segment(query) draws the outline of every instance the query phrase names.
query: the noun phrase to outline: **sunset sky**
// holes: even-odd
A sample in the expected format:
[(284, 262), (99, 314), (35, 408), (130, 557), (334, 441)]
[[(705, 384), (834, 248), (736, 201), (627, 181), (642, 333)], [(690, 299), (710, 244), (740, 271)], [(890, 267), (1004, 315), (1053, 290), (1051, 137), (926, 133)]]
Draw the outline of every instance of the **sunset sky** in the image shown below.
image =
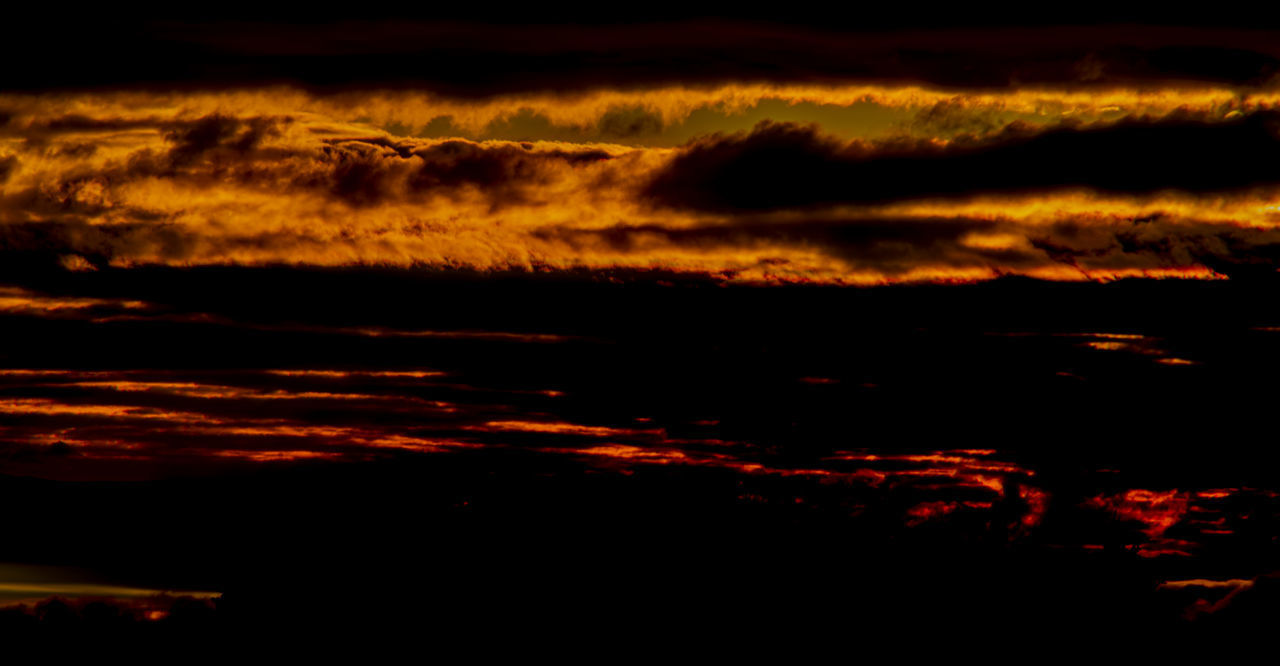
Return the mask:
[[(545, 636), (558, 617), (596, 628), (608, 643), (650, 626), (646, 604), (676, 599), (669, 621), (747, 634), (763, 626), (836, 638), (844, 625), (965, 624), (971, 603), (1002, 628), (1132, 627), (1169, 636), (1241, 632), (1273, 618), (1280, 550), (1280, 483), (1268, 437), (1280, 322), (1280, 31), (1260, 20), (1112, 12), (1055, 20), (865, 10), (860, 16), (809, 17), (799, 7), (785, 15), (685, 14), (656, 9), (638, 16), (315, 16), (15, 18), (0, 81), (0, 498), (21, 509), (0, 552), (0, 629), (117, 630), (146, 639), (170, 631), (232, 631), (269, 624), (354, 626), (372, 606), (404, 622)], [(823, 589), (867, 600), (834, 616), (818, 611)], [(532, 598), (558, 598), (537, 622)]]

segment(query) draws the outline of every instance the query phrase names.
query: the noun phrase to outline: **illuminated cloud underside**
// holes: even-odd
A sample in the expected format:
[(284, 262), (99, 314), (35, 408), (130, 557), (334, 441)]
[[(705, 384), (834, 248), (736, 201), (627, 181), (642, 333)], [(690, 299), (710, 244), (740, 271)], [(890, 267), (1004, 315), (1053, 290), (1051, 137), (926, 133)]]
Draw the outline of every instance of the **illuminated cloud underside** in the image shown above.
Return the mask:
[[(1161, 182), (1159, 172), (1133, 185), (1109, 175), (1112, 155), (1037, 179), (1036, 168), (1011, 170), (1018, 182), (975, 180), (973, 164), (1004, 164), (1002, 155), (1041, 150), (1052, 166), (1057, 136), (1130, 146), (1134, 133), (1176, 155), (1181, 149), (1266, 139), (1276, 93), (1208, 87), (1102, 91), (1056, 90), (962, 93), (903, 87), (728, 84), (460, 100), (409, 92), (349, 92), (321, 97), (286, 88), (217, 92), (17, 95), (0, 98), (7, 122), (0, 126), (0, 251), (81, 271), (103, 266), (234, 264), (439, 266), (487, 269), (639, 268), (698, 273), (733, 280), (873, 284), (902, 281), (974, 281), (1012, 274), (1059, 280), (1106, 280), (1127, 277), (1221, 278), (1233, 266), (1267, 262), (1277, 240), (1280, 199), (1271, 174), (1232, 171), (1224, 182)], [(1159, 169), (1164, 157), (1135, 155), (1134, 170)], [(902, 173), (887, 191), (861, 174)], [(762, 116), (784, 121), (742, 129)], [(952, 175), (972, 186), (950, 193)], [(1079, 183), (1061, 183), (1062, 173), (1082, 173)], [(1264, 158), (1273, 149), (1268, 142), (1254, 150)]]

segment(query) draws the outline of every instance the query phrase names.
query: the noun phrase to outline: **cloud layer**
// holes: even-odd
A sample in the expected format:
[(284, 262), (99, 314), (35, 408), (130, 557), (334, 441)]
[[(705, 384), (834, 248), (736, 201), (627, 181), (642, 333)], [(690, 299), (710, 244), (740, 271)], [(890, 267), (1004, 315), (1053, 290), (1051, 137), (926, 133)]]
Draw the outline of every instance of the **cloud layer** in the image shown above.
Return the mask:
[[(862, 284), (906, 280), (971, 280), (1013, 274), (1059, 279), (1106, 279), (1129, 276), (1213, 277), (1271, 266), (1275, 254), (1278, 190), (1276, 118), (1266, 97), (1225, 99), (1210, 91), (1175, 90), (1088, 100), (1050, 92), (941, 97), (904, 89), (724, 90), (682, 103), (678, 89), (658, 94), (657, 118), (691, 117), (742, 92), (741, 108), (755, 108), (769, 94), (825, 95), (833, 109), (873, 103), (915, 119), (864, 139), (832, 134), (816, 123), (764, 121), (749, 130), (709, 133), (674, 147), (588, 141), (431, 138), (391, 132), (372, 121), (371, 112), (428, 118), (469, 108), (493, 122), (522, 102), (516, 99), (473, 105), (410, 97), (402, 109), (375, 95), (351, 109), (290, 89), (176, 95), (15, 96), (0, 101), (7, 119), (0, 129), (0, 247), (12, 265), (58, 265), (74, 270), (153, 263), (436, 266), (484, 269), (654, 269), (757, 281), (812, 281)], [(545, 97), (541, 109), (571, 126), (581, 119), (611, 127), (621, 121), (603, 92), (594, 103)]]

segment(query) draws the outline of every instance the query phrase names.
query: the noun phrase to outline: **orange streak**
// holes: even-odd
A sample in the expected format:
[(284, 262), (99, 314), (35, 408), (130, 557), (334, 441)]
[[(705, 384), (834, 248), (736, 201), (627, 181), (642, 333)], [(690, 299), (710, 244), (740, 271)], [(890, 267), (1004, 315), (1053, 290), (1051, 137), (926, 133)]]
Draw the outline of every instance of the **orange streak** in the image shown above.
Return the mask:
[(35, 398), (0, 399), (0, 413), (81, 416), (100, 416), (127, 419), (165, 420), (180, 423), (197, 423), (214, 422), (217, 420), (199, 413), (170, 411), (155, 408), (119, 405), (69, 404), (60, 403), (52, 400)]
[(1087, 501), (1086, 506), (1108, 510), (1123, 520), (1131, 520), (1145, 524), (1143, 532), (1153, 539), (1159, 537), (1168, 529), (1179, 522), (1187, 512), (1189, 506), (1186, 494), (1176, 490), (1161, 492), (1139, 489), (1133, 489), (1119, 495), (1110, 497), (1099, 495)]
[(478, 426), (469, 426), (465, 429), (489, 432), (530, 432), (581, 435), (599, 437), (634, 436), (641, 435), (661, 435), (663, 430), (645, 430), (616, 428), (601, 426), (588, 426), (563, 422), (544, 422), (512, 420), (490, 421)]
[(1042, 520), (1048, 506), (1049, 494), (1041, 489), (1023, 485), (1019, 487), (1019, 497), (1028, 505), (1028, 510), (1020, 520), (1021, 525), (1028, 528), (1038, 525)]

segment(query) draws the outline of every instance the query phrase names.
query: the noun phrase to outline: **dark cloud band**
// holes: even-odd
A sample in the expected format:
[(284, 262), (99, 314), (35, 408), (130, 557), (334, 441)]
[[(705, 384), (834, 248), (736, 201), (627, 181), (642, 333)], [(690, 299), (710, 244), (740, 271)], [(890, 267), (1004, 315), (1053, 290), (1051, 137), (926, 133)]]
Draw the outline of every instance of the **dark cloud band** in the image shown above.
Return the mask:
[[(0, 47), (6, 61), (25, 63), (0, 72), (0, 88), (30, 90), (134, 86), (160, 89), (216, 87), (288, 82), (323, 88), (414, 87), (460, 95), (483, 95), (536, 90), (560, 90), (673, 82), (761, 81), (792, 82), (849, 81), (911, 83), (966, 87), (1006, 87), (1030, 84), (1108, 85), (1158, 81), (1204, 81), (1235, 85), (1263, 84), (1280, 71), (1280, 49), (1270, 34), (1256, 28), (1111, 25), (1033, 26), (1004, 17), (985, 21), (966, 14), (953, 22), (902, 16), (886, 19), (861, 14), (857, 17), (772, 23), (756, 20), (694, 19), (654, 16), (648, 24), (582, 23), (577, 15), (556, 26), (552, 16), (532, 16), (533, 24), (470, 20), (338, 21), (271, 23), (260, 21), (133, 21), (33, 22)], [(50, 43), (62, 44), (62, 57), (34, 62), (27, 55), (46, 51)], [(1203, 26), (1204, 16), (1193, 16), (1184, 25)], [(1110, 21), (1125, 23), (1125, 16), (1107, 13)]]
[(693, 144), (650, 182), (646, 194), (662, 206), (708, 210), (754, 210), (810, 207), (846, 203), (875, 203), (923, 197), (954, 197), (982, 193), (1007, 193), (1078, 188), (1120, 193), (1151, 193), (1167, 189), (1198, 193), (1237, 190), (1280, 182), (1280, 146), (1275, 131), (1277, 116), (1271, 113), (1259, 113), (1225, 122), (1209, 122), (1199, 118), (1131, 119), (1103, 127), (1066, 127), (1036, 134), (1016, 124), (982, 140), (965, 138), (943, 145), (926, 139), (843, 143), (823, 136), (817, 127), (783, 123), (763, 123), (750, 133), (711, 137)]

